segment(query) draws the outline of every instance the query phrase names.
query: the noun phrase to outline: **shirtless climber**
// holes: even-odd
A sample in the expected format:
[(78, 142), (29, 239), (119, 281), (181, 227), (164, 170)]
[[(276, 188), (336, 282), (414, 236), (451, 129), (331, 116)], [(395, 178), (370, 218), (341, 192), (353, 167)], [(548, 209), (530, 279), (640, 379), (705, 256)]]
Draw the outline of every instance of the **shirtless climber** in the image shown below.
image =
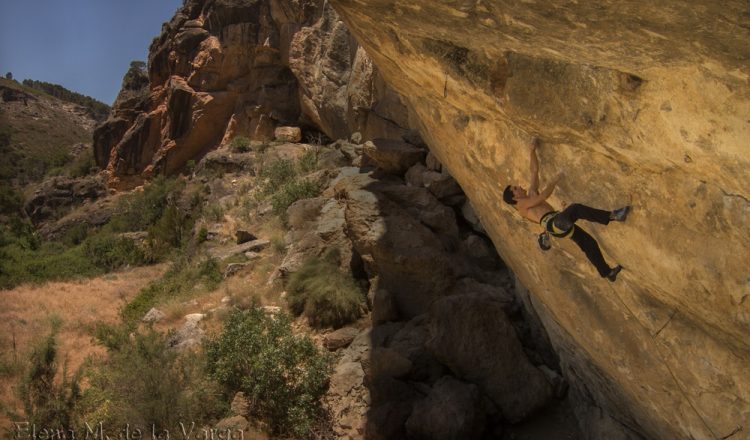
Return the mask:
[(618, 274), (623, 269), (620, 265), (610, 268), (603, 256), (595, 239), (581, 228), (575, 224), (577, 220), (582, 219), (606, 225), (611, 221), (624, 221), (630, 209), (629, 205), (612, 211), (607, 211), (593, 208), (580, 204), (571, 204), (561, 212), (555, 211), (546, 200), (552, 193), (563, 174), (558, 174), (553, 181), (539, 194), (538, 162), (536, 150), (540, 143), (539, 138), (533, 138), (530, 150), (530, 166), (531, 178), (528, 192), (521, 187), (508, 185), (504, 190), (503, 198), (506, 203), (514, 206), (522, 216), (541, 225), (544, 230), (538, 237), (540, 247), (544, 250), (550, 249), (549, 235), (559, 238), (570, 237), (583, 251), (602, 277), (606, 277), (614, 283)]

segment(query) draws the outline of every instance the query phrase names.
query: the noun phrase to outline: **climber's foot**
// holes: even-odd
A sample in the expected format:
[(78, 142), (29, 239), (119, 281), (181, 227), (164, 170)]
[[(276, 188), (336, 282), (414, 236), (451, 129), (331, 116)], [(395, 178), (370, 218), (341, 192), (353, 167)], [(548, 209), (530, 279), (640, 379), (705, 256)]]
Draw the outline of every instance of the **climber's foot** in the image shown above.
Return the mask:
[(626, 218), (629, 213), (630, 209), (630, 206), (626, 206), (612, 211), (610, 215), (610, 220), (615, 221), (625, 221)]
[(605, 277), (607, 277), (609, 281), (614, 282), (616, 281), (617, 276), (622, 269), (622, 266), (618, 265), (615, 266), (615, 267), (611, 269), (610, 273)]

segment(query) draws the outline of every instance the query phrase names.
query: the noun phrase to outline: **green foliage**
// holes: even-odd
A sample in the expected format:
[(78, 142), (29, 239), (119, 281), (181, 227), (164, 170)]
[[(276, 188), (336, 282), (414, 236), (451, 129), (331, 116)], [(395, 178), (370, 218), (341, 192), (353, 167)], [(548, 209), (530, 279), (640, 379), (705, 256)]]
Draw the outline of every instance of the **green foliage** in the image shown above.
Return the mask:
[(10, 237), (11, 243), (0, 248), (0, 289), (9, 289), (26, 282), (42, 282), (52, 280), (61, 280), (95, 276), (103, 273), (103, 269), (92, 262), (86, 254), (83, 246), (68, 248), (63, 243), (49, 242), (43, 243), (34, 248), (34, 243), (29, 244), (24, 237)]
[(208, 238), (208, 229), (204, 226), (202, 227), (201, 227), (198, 233), (197, 239), (198, 243), (202, 243), (206, 241)]
[(63, 243), (70, 247), (78, 245), (84, 242), (88, 238), (91, 233), (91, 226), (86, 223), (78, 223), (66, 231), (62, 239)]
[(318, 350), (309, 337), (293, 335), (289, 317), (282, 313), (270, 318), (260, 309), (254, 307), (246, 311), (235, 311), (229, 317), (221, 334), (207, 341), (204, 346), (211, 376), (223, 385), (228, 395), (241, 390), (254, 404), (254, 410), (266, 419), (276, 434), (307, 437), (322, 414), (320, 399), (326, 390), (330, 373), (330, 359)]
[[(261, 171), (261, 177), (266, 179), (261, 193), (265, 195), (271, 195), (271, 201), (274, 212), (278, 215), (282, 215), (291, 204), (298, 200), (317, 196), (320, 191), (319, 185), (312, 181), (298, 178), (297, 170), (293, 161), (284, 159), (280, 159), (271, 163)], [(313, 160), (308, 158), (304, 162), (306, 167), (312, 166)]]
[(92, 148), (88, 148), (77, 156), (70, 165), (68, 171), (69, 176), (74, 178), (88, 176), (93, 168), (97, 167), (96, 166)]
[(278, 190), (285, 184), (293, 180), (297, 174), (292, 160), (279, 159), (271, 163), (262, 170), (261, 175), (266, 181), (263, 188), (263, 192), (266, 194), (270, 194), (274, 193)]
[(307, 180), (293, 180), (283, 185), (271, 198), (272, 205), (274, 213), (280, 215), (284, 214), (289, 206), (293, 203), (298, 200), (315, 197), (320, 193), (320, 186), (315, 182)]
[(354, 321), (361, 316), (364, 305), (364, 296), (354, 280), (351, 276), (340, 271), (337, 264), (339, 257), (337, 251), (330, 251), (322, 258), (312, 258), (306, 261), (300, 269), (291, 275), (287, 284), (288, 302), (291, 310), (297, 315), (304, 314), (312, 325), (318, 327), (339, 327)]
[(150, 226), (155, 224), (162, 216), (168, 205), (168, 200), (173, 199), (182, 189), (184, 184), (176, 179), (159, 176), (146, 186), (142, 192), (134, 192), (125, 196), (120, 200), (118, 208), (119, 213), (109, 222), (114, 232), (127, 232), (147, 230)]
[(298, 160), (298, 164), (300, 171), (304, 173), (308, 173), (316, 170), (318, 162), (318, 157), (319, 151), (317, 147), (308, 150), (303, 153)]
[(0, 214), (13, 215), (19, 214), (23, 206), (23, 197), (14, 187), (0, 180)]
[(133, 333), (127, 327), (113, 327), (101, 325), (96, 329), (97, 340), (108, 349), (107, 361), (97, 363), (88, 378), (90, 386), (84, 393), (82, 412), (85, 419), (102, 421), (105, 430), (118, 431), (127, 424), (150, 432), (152, 428), (158, 433), (164, 430), (180, 432), (179, 422), (184, 422), (188, 431), (192, 422), (199, 426), (221, 415), (226, 409), (226, 405), (218, 401), (217, 397), (220, 393), (217, 385), (209, 380), (203, 369), (204, 363), (201, 353), (180, 354), (168, 348), (169, 336), (150, 329)]
[(57, 352), (55, 339), (57, 328), (53, 324), (53, 329), (47, 337), (35, 346), (31, 354), (29, 367), (19, 387), (19, 396), (23, 404), (25, 415), (25, 420), (40, 427), (68, 430), (74, 427), (76, 409), (81, 397), (80, 381), (82, 370), (70, 377), (67, 371), (67, 365), (63, 366), (60, 382), (55, 380), (59, 367), (57, 360)]
[(110, 110), (109, 106), (93, 98), (71, 91), (60, 85), (34, 80), (26, 79), (21, 83), (25, 86), (41, 91), (61, 100), (81, 105), (86, 108), (91, 116), (98, 121), (104, 121), (107, 117)]
[(218, 262), (213, 259), (209, 259), (194, 263), (184, 259), (178, 259), (161, 279), (157, 280), (141, 290), (135, 298), (122, 309), (121, 315), (125, 323), (131, 325), (136, 323), (153, 307), (159, 303), (169, 299), (188, 297), (193, 294), (214, 291), (223, 278)]
[(249, 139), (243, 136), (237, 136), (230, 141), (230, 148), (232, 152), (239, 153), (248, 153), (251, 149), (250, 147), (251, 143)]
[(94, 235), (86, 239), (82, 244), (86, 257), (97, 267), (107, 271), (111, 271), (129, 265), (133, 266), (145, 264), (151, 262), (147, 257), (144, 252), (132, 239), (124, 237), (119, 237), (111, 233), (103, 232)]

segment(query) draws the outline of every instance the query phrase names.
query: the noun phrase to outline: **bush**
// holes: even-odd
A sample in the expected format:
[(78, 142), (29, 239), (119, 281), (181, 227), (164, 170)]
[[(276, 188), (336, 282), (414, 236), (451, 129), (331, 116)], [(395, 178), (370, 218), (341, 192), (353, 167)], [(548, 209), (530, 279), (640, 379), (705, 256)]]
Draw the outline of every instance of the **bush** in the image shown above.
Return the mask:
[(313, 326), (322, 327), (330, 326), (339, 327), (354, 321), (361, 316), (364, 305), (364, 296), (353, 278), (348, 274), (342, 273), (338, 267), (338, 252), (330, 251), (322, 258), (315, 257), (306, 261), (299, 270), (291, 275), (287, 284), (288, 302), (293, 313), (306, 316)]
[(193, 264), (184, 259), (179, 259), (173, 263), (172, 267), (168, 270), (162, 278), (142, 289), (135, 298), (122, 309), (121, 315), (125, 324), (134, 325), (153, 307), (162, 301), (173, 298), (186, 297), (193, 293), (213, 291), (223, 279), (218, 262), (212, 258)]
[(183, 183), (175, 179), (161, 176), (155, 179), (140, 192), (134, 192), (123, 197), (118, 204), (118, 214), (112, 217), (110, 224), (114, 232), (129, 232), (146, 230), (149, 226), (153, 225), (161, 218), (169, 203), (182, 189)]
[(266, 419), (276, 434), (307, 437), (323, 414), (319, 400), (326, 391), (330, 370), (330, 359), (318, 350), (309, 337), (293, 335), (289, 317), (282, 313), (270, 318), (260, 309), (255, 307), (245, 311), (235, 311), (229, 317), (222, 332), (218, 337), (207, 340), (204, 346), (211, 376), (224, 386), (228, 396), (237, 391), (243, 391), (254, 404), (254, 411)]
[(90, 174), (92, 168), (96, 168), (96, 165), (93, 153), (93, 149), (88, 148), (80, 153), (73, 161), (69, 168), (68, 173), (70, 177), (76, 178), (85, 176)]
[(284, 214), (289, 206), (293, 203), (298, 200), (315, 197), (320, 193), (320, 186), (315, 182), (307, 180), (294, 180), (285, 184), (272, 196), (271, 201), (274, 213), (278, 215)]
[(119, 432), (126, 424), (151, 432), (152, 427), (157, 434), (165, 430), (181, 432), (179, 423), (184, 422), (188, 431), (192, 422), (199, 426), (221, 415), (226, 409), (226, 405), (219, 402), (217, 396), (220, 392), (218, 385), (210, 380), (204, 370), (203, 356), (199, 353), (180, 354), (167, 348), (169, 335), (157, 332), (152, 329), (131, 334), (129, 328), (100, 326), (96, 330), (98, 342), (105, 346), (108, 352), (107, 361), (97, 363), (88, 378), (90, 386), (84, 394), (83, 419), (101, 421), (106, 429)]
[(103, 270), (92, 262), (86, 254), (82, 246), (67, 248), (63, 244), (51, 242), (43, 243), (36, 249), (27, 247), (17, 242), (1, 248), (2, 257), (0, 261), (0, 289), (9, 289), (26, 282), (41, 282), (53, 280), (61, 280), (95, 276), (102, 274)]
[(262, 191), (266, 194), (270, 194), (274, 193), (278, 190), (285, 184), (293, 180), (296, 176), (296, 172), (294, 164), (291, 160), (280, 159), (271, 163), (261, 171), (261, 176), (267, 180)]
[(83, 242), (83, 247), (85, 254), (94, 265), (106, 271), (111, 271), (129, 265), (133, 266), (146, 264), (150, 262), (141, 248), (131, 239), (124, 237), (119, 237), (113, 234), (103, 232), (88, 238)]
[(303, 153), (298, 160), (298, 164), (300, 171), (304, 173), (308, 173), (316, 170), (318, 161), (318, 156), (319, 152), (318, 148), (312, 148)]
[(250, 151), (250, 146), (251, 144), (249, 139), (245, 137), (241, 136), (237, 136), (230, 141), (230, 148), (232, 152), (239, 153), (245, 153)]
[(29, 367), (19, 387), (19, 396), (23, 404), (26, 419), (24, 420), (41, 428), (52, 429), (61, 429), (65, 432), (74, 427), (76, 411), (81, 396), (80, 385), (82, 369), (71, 377), (67, 374), (67, 365), (63, 366), (60, 381), (55, 380), (59, 367), (57, 360), (56, 336), (57, 325), (53, 324), (53, 329), (47, 337), (36, 346), (31, 353)]

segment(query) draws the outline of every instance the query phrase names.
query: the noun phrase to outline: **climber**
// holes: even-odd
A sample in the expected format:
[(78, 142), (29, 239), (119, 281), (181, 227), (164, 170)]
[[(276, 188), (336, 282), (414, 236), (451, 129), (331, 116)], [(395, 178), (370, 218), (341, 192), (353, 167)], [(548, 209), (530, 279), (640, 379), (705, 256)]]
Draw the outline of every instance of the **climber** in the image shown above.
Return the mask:
[(543, 191), (539, 193), (538, 161), (536, 151), (540, 144), (539, 138), (535, 137), (532, 141), (530, 149), (530, 164), (531, 180), (528, 192), (521, 187), (508, 185), (504, 190), (503, 197), (505, 202), (515, 207), (522, 216), (534, 222), (538, 222), (543, 228), (543, 232), (539, 235), (538, 240), (540, 247), (544, 250), (550, 249), (549, 235), (559, 238), (570, 237), (583, 251), (602, 277), (614, 282), (622, 268), (619, 264), (611, 268), (606, 262), (595, 239), (581, 228), (575, 224), (577, 220), (582, 219), (606, 225), (611, 221), (624, 221), (629, 213), (630, 205), (611, 211), (607, 211), (593, 208), (580, 204), (571, 204), (560, 212), (554, 210), (546, 200), (552, 193), (563, 174), (559, 173)]

